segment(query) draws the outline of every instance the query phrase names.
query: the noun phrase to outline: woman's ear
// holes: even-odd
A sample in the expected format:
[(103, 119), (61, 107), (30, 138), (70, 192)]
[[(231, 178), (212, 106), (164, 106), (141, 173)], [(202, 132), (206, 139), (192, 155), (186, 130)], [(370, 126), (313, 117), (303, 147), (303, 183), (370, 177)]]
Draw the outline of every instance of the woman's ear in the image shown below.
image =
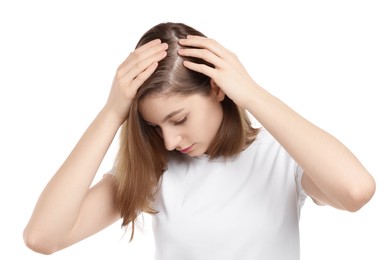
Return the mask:
[(214, 97), (215, 97), (218, 102), (220, 102), (224, 100), (225, 96), (225, 94), (221, 88), (215, 83), (213, 79), (210, 79), (211, 88), (211, 92)]

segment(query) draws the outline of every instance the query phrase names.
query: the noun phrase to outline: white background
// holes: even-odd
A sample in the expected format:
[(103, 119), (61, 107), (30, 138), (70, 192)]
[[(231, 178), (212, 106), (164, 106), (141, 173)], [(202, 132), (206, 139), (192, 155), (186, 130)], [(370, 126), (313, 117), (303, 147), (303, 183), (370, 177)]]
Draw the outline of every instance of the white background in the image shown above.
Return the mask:
[[(153, 259), (154, 248), (150, 218), (145, 216), (144, 232), (136, 231), (134, 243), (128, 244), (129, 234), (124, 234), (119, 222), (98, 234), (47, 258), (24, 247), (22, 232), (41, 190), (66, 157), (88, 125), (102, 107), (108, 94), (116, 68), (132, 50), (142, 34), (156, 23), (170, 21), (187, 23), (235, 52), (256, 81), (308, 119), (337, 137), (354, 152), (376, 179), (377, 189), (374, 199), (357, 213), (349, 213), (326, 207), (317, 207), (308, 199), (301, 216), (301, 248), (302, 260), (315, 259), (388, 259), (387, 241), (388, 199), (387, 135), (388, 39), (388, 9), (384, 1), (305, 0), (287, 1), (182, 1), (53, 1), (1, 0), (0, 5), (0, 153), (1, 178), (0, 185), (1, 214), (0, 229), (0, 259), (76, 259), (96, 257), (114, 259)], [(117, 146), (116, 139), (98, 173), (97, 180), (111, 167)]]

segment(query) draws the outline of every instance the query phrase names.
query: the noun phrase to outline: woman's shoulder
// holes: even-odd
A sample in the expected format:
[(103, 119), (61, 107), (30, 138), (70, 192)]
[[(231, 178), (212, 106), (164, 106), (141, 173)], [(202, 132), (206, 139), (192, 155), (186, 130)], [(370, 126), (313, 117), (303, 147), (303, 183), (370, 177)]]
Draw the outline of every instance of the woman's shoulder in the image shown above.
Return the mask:
[(254, 139), (249, 146), (252, 146), (256, 147), (265, 145), (270, 146), (275, 145), (279, 145), (279, 143), (277, 141), (268, 130), (263, 127), (258, 128), (258, 132)]

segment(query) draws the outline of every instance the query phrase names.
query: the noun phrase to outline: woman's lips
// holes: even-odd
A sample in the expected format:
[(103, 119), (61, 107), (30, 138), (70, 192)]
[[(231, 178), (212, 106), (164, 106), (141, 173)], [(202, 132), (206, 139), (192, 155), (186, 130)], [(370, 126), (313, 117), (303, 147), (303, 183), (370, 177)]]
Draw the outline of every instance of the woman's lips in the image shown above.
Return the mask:
[(187, 153), (191, 150), (194, 145), (194, 144), (184, 149), (181, 149), (180, 152), (183, 153)]

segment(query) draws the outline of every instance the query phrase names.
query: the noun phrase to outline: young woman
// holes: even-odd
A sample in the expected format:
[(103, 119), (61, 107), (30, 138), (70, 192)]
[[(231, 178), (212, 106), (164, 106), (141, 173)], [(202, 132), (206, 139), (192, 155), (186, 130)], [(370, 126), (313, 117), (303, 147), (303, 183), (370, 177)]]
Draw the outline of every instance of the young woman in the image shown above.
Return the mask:
[[(33, 250), (45, 254), (56, 252), (92, 235), (120, 219), (123, 226), (132, 226), (132, 240), (134, 232), (134, 224), (139, 214), (145, 212), (153, 215), (156, 246), (156, 259), (299, 259), (299, 213), (307, 195), (320, 205), (329, 205), (342, 210), (356, 211), (371, 199), (375, 190), (375, 181), (354, 155), (338, 140), (305, 119), (253, 81), (235, 55), (213, 40), (187, 25), (178, 23), (162, 23), (152, 28), (142, 36), (136, 48), (118, 68), (106, 103), (42, 193), (24, 232), (25, 243)], [(121, 141), (114, 167), (96, 185), (90, 187), (100, 164), (121, 126)], [(250, 112), (263, 126), (257, 130), (253, 127), (245, 111)]]

